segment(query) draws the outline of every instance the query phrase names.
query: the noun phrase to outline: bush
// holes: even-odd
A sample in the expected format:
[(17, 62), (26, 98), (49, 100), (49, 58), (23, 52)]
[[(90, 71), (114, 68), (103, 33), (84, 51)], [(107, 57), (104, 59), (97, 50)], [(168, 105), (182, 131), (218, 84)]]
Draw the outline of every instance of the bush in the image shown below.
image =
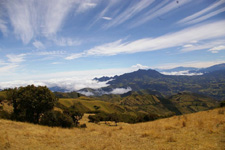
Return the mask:
[(83, 128), (87, 128), (87, 125), (86, 124), (82, 124), (78, 127)]
[(54, 126), (58, 126), (66, 128), (70, 128), (73, 127), (74, 123), (73, 124), (73, 119), (69, 116), (58, 111), (49, 111), (45, 113), (41, 116), (40, 120), (40, 124), (49, 126), (54, 127)]
[(115, 113), (109, 114), (101, 112), (102, 113), (94, 114), (96, 115), (91, 115), (88, 117), (89, 121), (90, 122), (99, 123), (97, 122), (104, 121), (114, 121), (117, 125), (117, 122), (136, 123), (141, 122), (151, 121), (159, 118), (159, 116), (154, 114), (147, 114), (139, 113), (135, 114), (138, 116), (134, 116), (129, 114), (119, 114)]
[(225, 101), (223, 101), (220, 103), (220, 107), (225, 107)]

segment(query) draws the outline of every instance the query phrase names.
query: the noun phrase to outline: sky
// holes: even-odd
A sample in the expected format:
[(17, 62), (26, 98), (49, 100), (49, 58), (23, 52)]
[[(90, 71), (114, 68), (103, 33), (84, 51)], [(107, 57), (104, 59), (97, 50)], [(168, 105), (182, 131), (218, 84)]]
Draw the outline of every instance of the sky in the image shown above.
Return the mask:
[(140, 69), (171, 68), (180, 66), (189, 67), (208, 67), (216, 64), (225, 63), (225, 0), (9, 0), (0, 0), (0, 89), (18, 86), (24, 86), (28, 84), (55, 86), (59, 86), (71, 90), (78, 90), (85, 87), (97, 88), (107, 86), (105, 82), (101, 83), (91, 80), (95, 77), (120, 75), (127, 72), (131, 72)]

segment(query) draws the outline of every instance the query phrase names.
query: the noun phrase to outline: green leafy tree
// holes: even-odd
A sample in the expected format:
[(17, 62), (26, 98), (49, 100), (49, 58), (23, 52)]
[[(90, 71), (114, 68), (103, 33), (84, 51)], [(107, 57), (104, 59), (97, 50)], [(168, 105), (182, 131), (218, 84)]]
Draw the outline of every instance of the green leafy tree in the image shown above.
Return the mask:
[(62, 113), (58, 111), (56, 111), (50, 110), (52, 111), (45, 112), (40, 118), (40, 124), (49, 126), (53, 127), (56, 126), (60, 126), (64, 128), (70, 128), (74, 126), (74, 123), (72, 118), (66, 114)]
[(25, 87), (15, 88), (13, 89), (8, 92), (8, 96), (12, 101), (14, 109), (14, 118), (18, 120), (31, 122), (34, 123), (39, 123), (39, 119), (41, 114), (47, 111), (52, 110), (57, 100), (56, 99), (53, 93), (45, 86), (40, 86), (36, 87), (33, 85), (29, 85)]

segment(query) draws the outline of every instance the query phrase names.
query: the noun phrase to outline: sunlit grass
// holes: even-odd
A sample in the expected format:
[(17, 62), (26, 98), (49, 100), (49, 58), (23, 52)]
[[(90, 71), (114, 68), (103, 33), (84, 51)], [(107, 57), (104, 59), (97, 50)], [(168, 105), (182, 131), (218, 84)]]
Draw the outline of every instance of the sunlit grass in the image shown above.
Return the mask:
[(210, 149), (223, 149), (225, 146), (225, 113), (224, 115), (225, 108), (221, 108), (182, 116), (176, 116), (145, 123), (132, 124), (120, 123), (116, 127), (112, 121), (110, 126), (103, 123), (98, 124), (88, 123), (88, 114), (86, 114), (81, 121), (81, 123), (87, 123), (87, 128), (83, 129), (76, 128), (70, 129), (54, 128), (24, 123), (5, 120), (0, 120), (0, 149), (48, 149), (80, 149), (101, 150), (105, 149), (111, 150), (142, 149), (144, 150), (149, 149), (160, 149), (158, 150), (167, 149), (199, 149), (203, 150)]

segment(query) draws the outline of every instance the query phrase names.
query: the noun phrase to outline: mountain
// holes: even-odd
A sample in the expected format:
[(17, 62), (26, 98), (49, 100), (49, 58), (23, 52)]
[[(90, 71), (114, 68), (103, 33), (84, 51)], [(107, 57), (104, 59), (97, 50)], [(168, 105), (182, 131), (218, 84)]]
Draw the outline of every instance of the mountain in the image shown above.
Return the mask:
[[(202, 68), (186, 67), (182, 67), (182, 66), (170, 69), (155, 69), (158, 71), (165, 74), (180, 73), (178, 72), (182, 73), (182, 72), (186, 73), (186, 75), (190, 74), (191, 75), (208, 73), (221, 70), (225, 70), (225, 63), (220, 64), (214, 65), (206, 68)], [(184, 73), (183, 75), (185, 75)]]
[(112, 91), (112, 89), (119, 88), (125, 88), (129, 87), (134, 91), (139, 91), (143, 89), (153, 91), (157, 91), (163, 94), (164, 96), (171, 95), (175, 94), (179, 92), (184, 92), (186, 91), (206, 95), (219, 100), (225, 100), (225, 70), (219, 70), (203, 74), (204, 75), (192, 76), (182, 76), (164, 75), (154, 70), (148, 69), (150, 70), (140, 70), (133, 72), (114, 77), (114, 79), (106, 83), (110, 85), (110, 86), (99, 89), (97, 90), (106, 91)]
[(190, 71), (195, 71), (199, 70), (199, 68), (189, 67), (185, 67), (179, 66), (181, 67), (178, 67), (170, 69), (156, 69), (157, 71), (162, 72), (174, 72), (187, 71), (187, 70)]
[(118, 76), (112, 77), (110, 77), (104, 76), (99, 78), (95, 78), (92, 80), (98, 80), (96, 81), (102, 82), (110, 80), (116, 78)]
[(134, 111), (138, 112), (142, 112), (150, 114), (156, 114), (162, 116), (178, 115), (196, 112), (200, 111), (207, 110), (217, 107), (219, 105), (218, 101), (207, 96), (202, 95), (194, 93), (186, 92), (179, 93), (168, 97), (164, 97), (158, 92), (147, 90), (142, 90), (140, 91), (131, 91), (125, 94), (119, 95), (104, 95), (96, 97), (96, 99), (121, 105), (121, 106), (126, 107), (132, 108)]
[(49, 87), (49, 89), (53, 92), (67, 92), (68, 90), (64, 88), (57, 86), (53, 86), (55, 87)]
[(207, 73), (208, 73), (216, 71), (225, 70), (225, 63), (216, 65), (206, 68), (201, 69), (196, 72)]

